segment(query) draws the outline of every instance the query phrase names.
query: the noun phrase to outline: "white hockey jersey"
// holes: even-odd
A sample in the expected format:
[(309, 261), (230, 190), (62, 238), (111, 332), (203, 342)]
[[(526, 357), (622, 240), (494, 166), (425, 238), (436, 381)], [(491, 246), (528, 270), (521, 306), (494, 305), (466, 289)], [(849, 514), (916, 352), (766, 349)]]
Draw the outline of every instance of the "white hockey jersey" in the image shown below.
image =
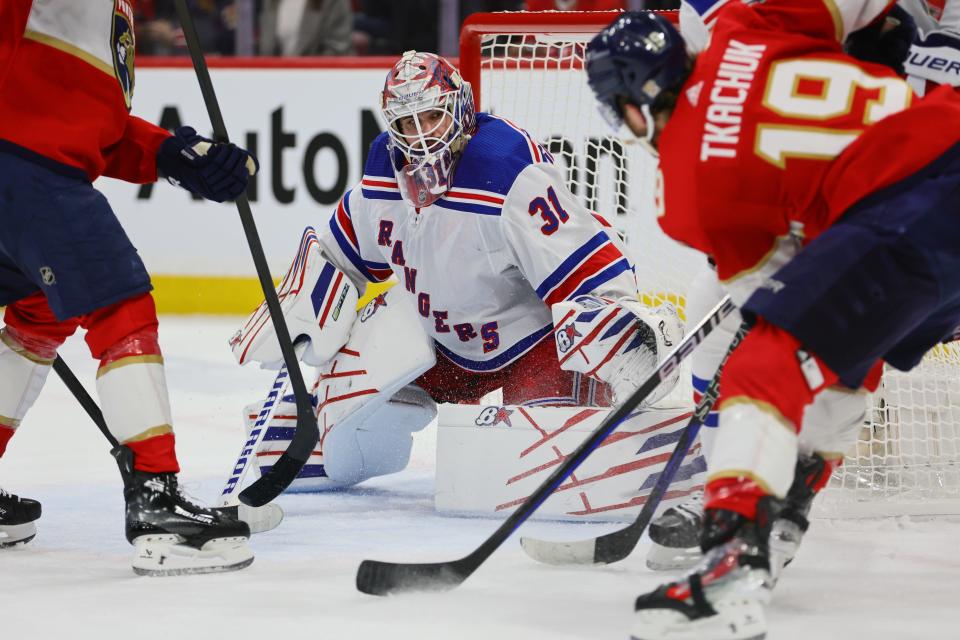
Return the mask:
[(433, 337), (439, 351), (462, 368), (477, 372), (493, 371), (508, 366), (553, 332), (550, 305), (589, 292), (611, 298), (638, 295), (633, 267), (613, 239), (614, 232), (580, 204), (565, 186), (563, 172), (553, 164), (553, 158), (523, 130), (506, 120), (484, 113), (477, 113), (477, 130), (462, 152), (449, 192), (432, 205), (417, 209), (402, 199), (391, 165), (385, 132), (372, 143), (361, 183), (345, 194), (326, 226), (318, 230), (325, 255), (362, 288), (364, 281), (377, 282), (396, 274), (400, 288), (413, 297), (424, 329)]

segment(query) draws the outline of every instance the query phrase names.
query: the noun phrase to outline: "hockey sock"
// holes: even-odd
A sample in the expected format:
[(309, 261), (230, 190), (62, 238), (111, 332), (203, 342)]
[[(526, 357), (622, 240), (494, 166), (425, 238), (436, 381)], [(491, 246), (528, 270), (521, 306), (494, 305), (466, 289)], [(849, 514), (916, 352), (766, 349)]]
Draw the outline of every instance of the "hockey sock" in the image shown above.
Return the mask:
[(0, 388), (0, 457), (4, 454), (7, 444), (27, 412), (36, 400), (52, 367), (53, 360), (61, 341), (19, 331), (10, 326), (0, 329), (0, 380), (4, 380)]
[(836, 381), (836, 375), (820, 363), (818, 359), (802, 350), (796, 339), (786, 332), (760, 319), (738, 349), (733, 353), (725, 366), (722, 395), (719, 401), (720, 421), (711, 457), (705, 499), (707, 509), (726, 509), (750, 518), (755, 517), (757, 500), (765, 495), (783, 498), (791, 486), (798, 449), (798, 431), (807, 405), (811, 404), (815, 394)]
[(143, 295), (95, 312), (84, 319), (83, 326), (88, 328), (87, 341), (94, 356), (101, 360), (97, 375), (97, 388), (106, 422), (115, 438), (134, 452), (134, 466), (136, 470), (153, 473), (178, 472), (179, 468), (175, 452), (175, 442), (163, 361), (158, 341), (155, 309), (150, 295)]

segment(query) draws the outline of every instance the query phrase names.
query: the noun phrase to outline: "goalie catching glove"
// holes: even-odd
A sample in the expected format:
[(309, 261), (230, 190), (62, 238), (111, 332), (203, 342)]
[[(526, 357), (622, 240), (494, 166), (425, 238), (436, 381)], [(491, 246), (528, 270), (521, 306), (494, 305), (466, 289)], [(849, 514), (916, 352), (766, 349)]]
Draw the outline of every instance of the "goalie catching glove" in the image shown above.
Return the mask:
[[(327, 363), (347, 341), (356, 316), (357, 290), (345, 275), (323, 256), (315, 230), (308, 226), (302, 235), (298, 253), (277, 291), (283, 317), (286, 321), (292, 342), (304, 348), (300, 358), (305, 364), (316, 367)], [(243, 365), (251, 361), (258, 362), (263, 369), (279, 369), (283, 364), (283, 357), (266, 302), (262, 302), (230, 340), (231, 349), (239, 364)]]
[[(674, 307), (666, 302), (655, 308), (645, 306), (635, 299), (624, 297), (615, 301), (591, 295), (584, 295), (552, 306), (557, 355), (562, 369), (586, 374), (609, 384), (613, 392), (615, 402), (621, 403), (642, 384), (663, 357), (684, 335), (683, 326)], [(662, 398), (674, 387), (679, 377), (678, 369), (649, 396), (644, 406), (650, 405)]]

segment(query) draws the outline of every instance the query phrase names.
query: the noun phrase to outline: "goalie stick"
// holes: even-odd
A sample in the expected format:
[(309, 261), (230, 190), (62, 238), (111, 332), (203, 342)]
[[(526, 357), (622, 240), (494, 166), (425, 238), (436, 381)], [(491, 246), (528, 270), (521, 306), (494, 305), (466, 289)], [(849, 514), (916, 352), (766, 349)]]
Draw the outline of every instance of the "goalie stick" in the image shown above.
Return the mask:
[(629, 398), (608, 416), (500, 526), (496, 531), (467, 556), (453, 561), (430, 563), (395, 563), (371, 560), (364, 560), (358, 569), (356, 584), (359, 591), (372, 595), (379, 595), (420, 589), (435, 590), (449, 590), (459, 585), (477, 569), (583, 462), (656, 387), (680, 366), (683, 361), (736, 307), (726, 295), (658, 366)]
[[(242, 194), (236, 201), (237, 207), (264, 296), (275, 330), (296, 400), (297, 422), (291, 443), (270, 470), (240, 493), (239, 501), (251, 506), (261, 506), (271, 501), (289, 486), (309, 459), (319, 437), (319, 430), (308, 391), (296, 359), (293, 346), (267, 264), (259, 236), (246, 195)], [(187, 45), (213, 129), (215, 140), (228, 143), (229, 138), (201, 48), (193, 20), (185, 0), (175, 0), (176, 11), (183, 30)]]
[(713, 407), (718, 397), (719, 383), (724, 364), (749, 331), (749, 324), (743, 321), (730, 343), (716, 372), (694, 410), (664, 468), (660, 474), (646, 502), (633, 522), (625, 528), (591, 539), (569, 542), (560, 542), (521, 537), (521, 546), (528, 556), (542, 563), (558, 565), (581, 564), (608, 564), (625, 559), (633, 551), (649, 523), (700, 429)]

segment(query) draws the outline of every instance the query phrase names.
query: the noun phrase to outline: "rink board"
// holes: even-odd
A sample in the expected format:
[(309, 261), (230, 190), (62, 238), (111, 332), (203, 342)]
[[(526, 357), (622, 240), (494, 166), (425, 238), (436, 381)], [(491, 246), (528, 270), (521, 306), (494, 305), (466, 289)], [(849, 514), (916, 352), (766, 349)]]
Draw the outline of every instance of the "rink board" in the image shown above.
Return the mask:
[[(438, 421), (435, 505), (440, 513), (487, 516), (506, 515), (527, 498), (600, 423), (612, 410), (580, 407), (549, 407), (440, 405)], [(538, 510), (534, 517), (552, 519), (625, 521), (633, 518), (646, 501), (690, 416), (689, 408), (651, 410), (634, 414), (623, 423)], [(702, 483), (705, 466), (698, 441), (685, 457), (660, 509), (681, 500)]]

